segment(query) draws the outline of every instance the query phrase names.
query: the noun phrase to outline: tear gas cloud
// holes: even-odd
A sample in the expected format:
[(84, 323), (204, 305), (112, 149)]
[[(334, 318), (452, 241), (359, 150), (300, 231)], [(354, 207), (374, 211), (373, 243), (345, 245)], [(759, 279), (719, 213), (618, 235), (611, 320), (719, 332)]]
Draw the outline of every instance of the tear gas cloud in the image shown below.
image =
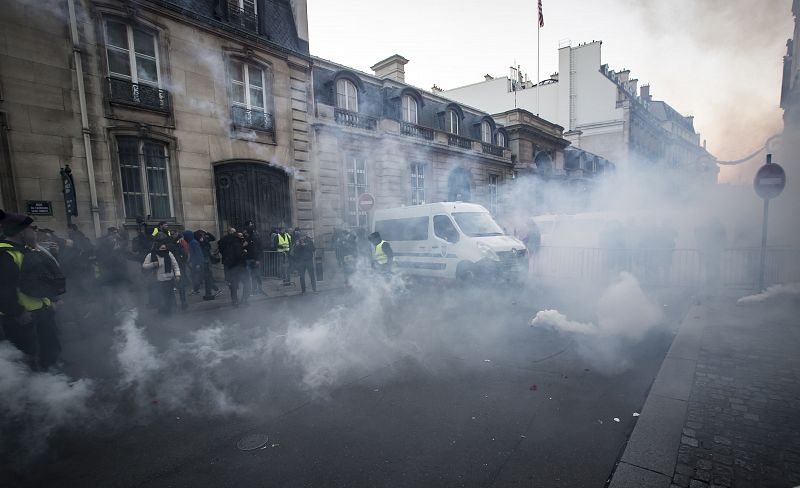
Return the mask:
[(780, 297), (784, 296), (793, 297), (800, 295), (800, 283), (790, 283), (786, 284), (780, 284), (767, 287), (767, 289), (759, 293), (742, 297), (737, 300), (737, 303), (745, 305), (763, 302), (775, 297)]
[(626, 348), (633, 348), (652, 329), (662, 323), (663, 315), (659, 306), (643, 292), (637, 279), (629, 273), (623, 271), (616, 280), (602, 294), (596, 304), (596, 321), (587, 323), (569, 320), (564, 314), (552, 309), (540, 311), (531, 320), (532, 327), (546, 327), (568, 335), (576, 342), (578, 353), (590, 364), (600, 371), (611, 373), (622, 371), (629, 366)]

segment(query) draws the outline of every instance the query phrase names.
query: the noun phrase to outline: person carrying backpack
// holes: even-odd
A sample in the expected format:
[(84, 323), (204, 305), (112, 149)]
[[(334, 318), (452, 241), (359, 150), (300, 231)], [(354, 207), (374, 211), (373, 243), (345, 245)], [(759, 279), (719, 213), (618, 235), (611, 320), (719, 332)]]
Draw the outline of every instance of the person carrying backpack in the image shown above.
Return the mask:
[(23, 215), (7, 213), (0, 210), (0, 227), (2, 231), (0, 242), (0, 286), (0, 313), (4, 337), (25, 354), (32, 368), (45, 371), (56, 365), (61, 349), (55, 318), (54, 300), (65, 291), (65, 278), (54, 258), (44, 251), (37, 249), (36, 229), (31, 218)]

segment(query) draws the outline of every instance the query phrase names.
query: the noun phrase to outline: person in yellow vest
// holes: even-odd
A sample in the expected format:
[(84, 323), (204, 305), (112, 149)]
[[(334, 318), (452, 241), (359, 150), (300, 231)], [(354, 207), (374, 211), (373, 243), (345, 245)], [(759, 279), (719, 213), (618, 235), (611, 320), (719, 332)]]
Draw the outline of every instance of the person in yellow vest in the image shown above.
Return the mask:
[(390, 244), (382, 239), (379, 232), (374, 232), (368, 236), (369, 242), (374, 246), (373, 253), (372, 266), (381, 273), (387, 275), (391, 273), (394, 255)]
[(159, 234), (163, 234), (168, 237), (172, 235), (171, 231), (168, 228), (168, 224), (164, 221), (160, 221), (157, 226), (153, 230), (151, 235), (151, 239), (156, 240)]
[(280, 261), (281, 263), (283, 278), (283, 284), (289, 286), (290, 282), (289, 276), (291, 271), (290, 262), (290, 254), (292, 246), (292, 236), (286, 230), (284, 226), (278, 228), (278, 232), (275, 238), (274, 246), (277, 252), (283, 253)]
[(0, 312), (4, 337), (25, 354), (30, 365), (41, 370), (46, 370), (55, 365), (61, 350), (55, 320), (54, 308), (49, 298), (38, 298), (25, 294), (20, 290), (22, 278), (23, 262), (27, 253), (37, 252), (36, 229), (30, 217), (18, 214), (6, 213), (0, 210), (0, 227), (2, 231), (0, 242)]

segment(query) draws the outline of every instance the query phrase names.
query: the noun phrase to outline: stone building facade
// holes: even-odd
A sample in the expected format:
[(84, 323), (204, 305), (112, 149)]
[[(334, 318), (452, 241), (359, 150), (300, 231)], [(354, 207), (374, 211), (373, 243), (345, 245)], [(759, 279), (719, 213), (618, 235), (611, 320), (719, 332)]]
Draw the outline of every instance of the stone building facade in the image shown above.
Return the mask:
[(53, 216), (39, 216), (40, 225), (62, 230), (66, 221), (59, 168), (69, 163), (77, 192), (78, 215), (72, 219), (86, 232), (99, 236), (107, 226), (134, 226), (138, 216), (153, 222), (164, 220), (177, 227), (204, 228), (215, 231), (253, 219), (263, 228), (281, 223), (311, 228), (314, 216), (310, 156), (311, 59), (309, 53), (305, 2), (284, 0), (145, 0), (133, 1), (49, 0), (22, 2), (6, 2), (0, 24), (0, 122), (4, 126), (0, 140), (0, 169), (3, 208), (25, 212), (27, 201), (51, 201)]
[(313, 158), (318, 165), (317, 205), (321, 226), (317, 231), (327, 234), (337, 227), (363, 227), (367, 225), (368, 214), (358, 208), (357, 199), (367, 192), (374, 196), (376, 209), (438, 201), (459, 200), (481, 203), (497, 215), (503, 213), (503, 187), (511, 182), (515, 174), (508, 131), (488, 114), (453, 102), (437, 94), (418, 89), (404, 82), (405, 58), (395, 55), (373, 66), (374, 74), (367, 74), (326, 60), (315, 58), (313, 70), (315, 102), (315, 121), (313, 125)]

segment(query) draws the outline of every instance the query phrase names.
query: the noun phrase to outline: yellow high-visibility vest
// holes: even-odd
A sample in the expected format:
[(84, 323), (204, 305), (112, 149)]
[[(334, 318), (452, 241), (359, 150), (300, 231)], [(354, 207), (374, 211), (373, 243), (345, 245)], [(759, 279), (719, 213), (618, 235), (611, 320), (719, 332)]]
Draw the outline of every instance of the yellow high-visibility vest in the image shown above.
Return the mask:
[(287, 234), (277, 234), (277, 250), (280, 252), (289, 252), (290, 248), (291, 240), (291, 235)]
[(386, 242), (382, 240), (381, 242), (377, 244), (373, 253), (373, 257), (376, 263), (380, 265), (384, 265), (388, 263), (388, 256), (384, 253), (383, 248), (383, 244)]
[[(50, 304), (50, 300), (47, 298), (40, 298), (32, 297), (21, 292), (18, 287), (17, 291), (18, 303), (28, 312), (38, 310)], [(5, 252), (9, 254), (20, 269), (21, 270), (24, 257), (24, 252), (14, 248), (11, 244), (5, 243), (0, 243), (0, 252)]]

